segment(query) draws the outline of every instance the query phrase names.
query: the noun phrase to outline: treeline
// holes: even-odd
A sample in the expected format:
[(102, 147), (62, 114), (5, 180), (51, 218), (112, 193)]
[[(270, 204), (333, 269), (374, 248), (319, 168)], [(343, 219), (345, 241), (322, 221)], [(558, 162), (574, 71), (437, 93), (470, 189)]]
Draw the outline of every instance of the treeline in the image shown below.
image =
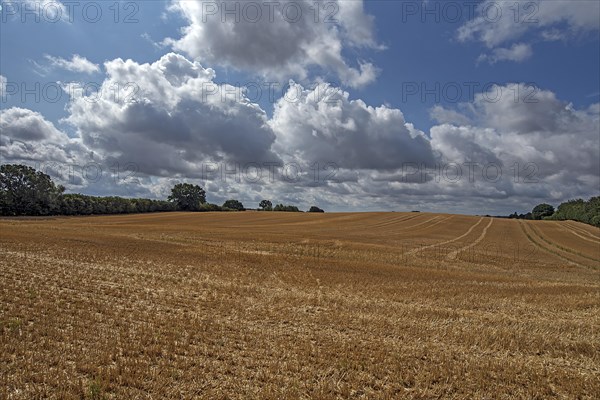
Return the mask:
[(77, 194), (64, 194), (65, 188), (54, 183), (48, 175), (24, 165), (1, 165), (0, 170), (0, 215), (7, 216), (17, 216), (80, 215), (140, 213), (172, 211), (177, 210), (176, 204), (168, 201), (145, 199), (114, 197), (100, 197)]
[[(196, 211), (200, 212), (215, 211), (244, 211), (245, 207), (240, 201), (232, 199), (225, 201), (222, 206), (206, 202), (206, 193), (200, 186), (187, 183), (181, 183), (174, 186), (171, 190), (171, 194), (166, 201), (139, 198), (105, 197), (90, 196), (81, 194), (64, 194), (65, 188), (54, 183), (48, 175), (24, 165), (15, 165), (5, 164), (0, 167), (0, 216), (11, 216), (89, 215), (112, 214), (141, 213), (176, 211)], [(259, 204), (260, 210), (279, 211), (290, 211), (301, 212), (296, 206), (285, 206), (280, 204), (273, 208), (270, 201), (264, 200)], [(314, 205), (309, 211), (314, 212), (324, 212)]]
[[(274, 208), (271, 200), (262, 200), (259, 205), (258, 211), (265, 211), (288, 212), (302, 212), (298, 207), (291, 205), (277, 204)], [(315, 212), (319, 213), (323, 213), (325, 211), (317, 207), (313, 206), (307, 211), (312, 213)]]
[(159, 200), (113, 197), (98, 197), (79, 194), (63, 194), (59, 199), (57, 213), (61, 215), (87, 215), (110, 214), (143, 213), (176, 211), (175, 205), (171, 202)]
[(302, 212), (296, 206), (290, 205), (277, 204), (273, 209), (273, 211), (280, 212)]
[(589, 201), (585, 201), (581, 199), (567, 201), (559, 205), (555, 213), (547, 219), (558, 220), (573, 220), (600, 227), (600, 196), (589, 198)]
[(556, 210), (553, 206), (546, 203), (540, 204), (534, 207), (532, 211), (524, 214), (513, 213), (508, 218), (518, 219), (541, 220), (572, 220), (600, 227), (600, 196), (590, 198), (587, 202), (581, 199), (571, 200), (560, 204)]

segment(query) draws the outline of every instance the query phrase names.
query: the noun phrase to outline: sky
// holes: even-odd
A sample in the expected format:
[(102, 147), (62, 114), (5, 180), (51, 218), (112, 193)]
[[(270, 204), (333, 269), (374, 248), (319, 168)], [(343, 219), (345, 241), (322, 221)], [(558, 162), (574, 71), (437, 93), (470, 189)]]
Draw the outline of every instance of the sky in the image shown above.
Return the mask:
[(0, 2), (0, 162), (25, 164), (42, 170), (73, 193), (166, 199), (174, 183), (189, 182), (205, 187), (208, 201), (219, 204), (230, 198), (241, 200), (246, 207), (257, 207), (262, 198), (307, 209), (314, 204), (328, 211), (420, 211), (501, 215), (526, 212), (543, 201), (552, 204), (600, 195), (600, 2), (596, 0), (476, 1), (372, 1), (350, 0), (239, 1), (81, 1), (26, 0)]

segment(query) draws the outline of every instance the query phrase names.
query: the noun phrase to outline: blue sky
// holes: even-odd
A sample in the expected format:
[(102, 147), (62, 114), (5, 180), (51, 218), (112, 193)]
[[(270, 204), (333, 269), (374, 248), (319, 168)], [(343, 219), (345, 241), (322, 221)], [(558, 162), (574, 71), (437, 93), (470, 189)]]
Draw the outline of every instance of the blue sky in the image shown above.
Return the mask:
[[(239, 7), (240, 21), (229, 25), (220, 14), (224, 1), (71, 2), (69, 8), (56, 0), (3, 2), (0, 29), (0, 74), (3, 78), (3, 162), (83, 164), (91, 152), (102, 165), (135, 163), (137, 172), (129, 181), (106, 179), (102, 182), (71, 178), (49, 168), (57, 180), (65, 179), (69, 190), (97, 194), (163, 197), (173, 181), (194, 180), (212, 189), (215, 202), (236, 194), (251, 203), (265, 196), (307, 205), (315, 202), (337, 210), (361, 210), (364, 195), (373, 196), (371, 209), (414, 209), (476, 213), (524, 211), (542, 200), (556, 203), (572, 197), (598, 194), (598, 104), (600, 100), (599, 3), (595, 1), (476, 2), (394, 1), (295, 1), (305, 12), (297, 22), (278, 13), (290, 2), (276, 2), (275, 21), (264, 16), (251, 22), (241, 10), (245, 2), (227, 2), (229, 7)], [(309, 168), (296, 181), (232, 182), (199, 174), (205, 163), (262, 164), (267, 161), (305, 165), (335, 163), (336, 180), (311, 182)], [(408, 165), (421, 165), (435, 172), (436, 166), (469, 162), (500, 164), (506, 177), (496, 182), (405, 180)], [(83, 95), (70, 98), (65, 82), (90, 87), (118, 88), (127, 97), (124, 85), (134, 82), (136, 107), (103, 98), (95, 103)], [(191, 84), (190, 76), (201, 71), (220, 96), (228, 85), (249, 89), (244, 98), (209, 106)], [(540, 171), (537, 183), (509, 181), (508, 167), (534, 163)], [(338, 104), (328, 106), (310, 103), (310, 91), (327, 84)], [(251, 90), (268, 82), (276, 87), (272, 100), (264, 89), (259, 99)], [(284, 95), (292, 87), (302, 94), (303, 102), (286, 102)], [(164, 136), (140, 128), (140, 118), (160, 127)], [(189, 83), (189, 93), (174, 84), (166, 89), (161, 85), (181, 79)], [(491, 90), (502, 91), (499, 101), (485, 101)], [(581, 151), (563, 148), (574, 140), (581, 142)], [(134, 137), (145, 158), (127, 141)], [(151, 153), (167, 147), (164, 159)], [(14, 148), (14, 141), (26, 142), (30, 147)], [(59, 86), (63, 87), (59, 101), (54, 101)], [(315, 4), (322, 8), (317, 18), (314, 13)], [(330, 11), (336, 21), (324, 20)], [(527, 104), (526, 96), (535, 100), (535, 105)], [(200, 113), (199, 122), (189, 117)], [(31, 155), (22, 152), (35, 147)], [(248, 109), (246, 102), (258, 104)], [(264, 2), (253, 2), (264, 9)]]

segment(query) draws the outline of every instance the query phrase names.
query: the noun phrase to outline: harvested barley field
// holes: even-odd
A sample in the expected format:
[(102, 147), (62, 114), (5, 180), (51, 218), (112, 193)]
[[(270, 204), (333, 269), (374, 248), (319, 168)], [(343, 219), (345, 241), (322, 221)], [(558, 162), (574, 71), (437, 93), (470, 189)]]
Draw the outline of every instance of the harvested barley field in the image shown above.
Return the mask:
[(160, 398), (263, 399), (539, 398), (600, 398), (600, 229), (574, 222), (526, 221), (425, 213), (351, 213), (329, 214), (248, 212), (240, 213), (169, 213), (146, 215), (0, 220), (0, 348), (0, 399), (58, 398), (63, 399), (156, 399)]

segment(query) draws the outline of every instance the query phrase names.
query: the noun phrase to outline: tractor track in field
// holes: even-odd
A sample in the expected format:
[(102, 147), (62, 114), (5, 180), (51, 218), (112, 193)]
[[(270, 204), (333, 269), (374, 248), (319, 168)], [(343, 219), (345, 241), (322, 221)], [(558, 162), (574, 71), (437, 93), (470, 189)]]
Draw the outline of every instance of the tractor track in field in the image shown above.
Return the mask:
[[(433, 217), (421, 222), (414, 225), (403, 227), (398, 228), (394, 229), (394, 233), (395, 232), (401, 231), (400, 232), (413, 229), (413, 228), (421, 226), (430, 222), (433, 221), (443, 218), (439, 216), (434, 216), (436, 217)], [(403, 221), (403, 222), (408, 220), (409, 219)]]
[(375, 223), (367, 227), (370, 228), (375, 228), (379, 229), (380, 228), (385, 227), (396, 224), (400, 222), (405, 222), (416, 218), (420, 216), (421, 215), (411, 215), (407, 216), (403, 216), (387, 219), (380, 222)]
[[(577, 266), (583, 268), (592, 268), (597, 269), (597, 267), (591, 267), (573, 260), (565, 256), (558, 251), (552, 248), (550, 248), (544, 245), (543, 239), (538, 237), (535, 231), (529, 227), (528, 227), (526, 223), (520, 220), (519, 223), (522, 230), (530, 242), (540, 249), (561, 259), (571, 265)], [(528, 228), (531, 229), (531, 234), (528, 229)]]
[(401, 228), (394, 230), (393, 234), (397, 234), (401, 235), (407, 231), (418, 231), (431, 228), (432, 227), (444, 222), (453, 216), (442, 217), (444, 216), (438, 216), (426, 220), (415, 225), (410, 226)]
[(575, 231), (567, 228), (567, 232), (568, 231), (582, 239), (593, 243), (600, 244), (600, 240), (594, 239), (589, 238), (579, 234)]
[[(571, 220), (567, 220), (566, 223), (568, 225), (574, 229), (579, 231), (592, 237), (600, 240), (600, 236), (597, 235), (587, 230), (577, 222)], [(591, 226), (586, 224), (581, 224), (583, 225), (590, 228), (594, 229), (595, 228)], [(600, 233), (600, 228), (596, 228), (597, 229)]]
[(452, 252), (447, 255), (447, 259), (453, 260), (457, 258), (458, 254), (471, 248), (475, 246), (481, 242), (485, 237), (489, 228), (490, 228), (494, 220), (492, 217), (489, 222), (484, 228), (482, 232), (478, 238), (470, 244)]
[(459, 240), (467, 236), (482, 222), (484, 218), (482, 217), (474, 224), (463, 234), (455, 238), (445, 241), (436, 243), (429, 245), (423, 246), (409, 251), (405, 255), (413, 255), (421, 251), (431, 248), (445, 245)]
[(530, 226), (531, 229), (537, 237), (550, 246), (558, 249), (564, 252), (573, 254), (573, 255), (588, 259), (597, 263), (600, 263), (600, 260), (581, 253), (565, 247), (543, 236), (537, 229), (532, 226)]
[(580, 233), (581, 234), (586, 235), (594, 241), (599, 242), (600, 242), (600, 237), (595, 235), (592, 233), (574, 224), (570, 223), (570, 221), (566, 221), (564, 225), (569, 229)]
[[(415, 229), (415, 231), (417, 231), (425, 229), (429, 229), (442, 223), (445, 222), (450, 219), (454, 217), (453, 216), (449, 216), (447, 217), (443, 217), (432, 224), (430, 225), (422, 226), (419, 228)], [(417, 226), (419, 225), (414, 225)]]
[(568, 232), (582, 239), (590, 242), (595, 243), (600, 245), (600, 239), (594, 239), (588, 236), (588, 237), (582, 235), (573, 229), (569, 228), (569, 226), (564, 224), (559, 223), (559, 227), (563, 230)]

